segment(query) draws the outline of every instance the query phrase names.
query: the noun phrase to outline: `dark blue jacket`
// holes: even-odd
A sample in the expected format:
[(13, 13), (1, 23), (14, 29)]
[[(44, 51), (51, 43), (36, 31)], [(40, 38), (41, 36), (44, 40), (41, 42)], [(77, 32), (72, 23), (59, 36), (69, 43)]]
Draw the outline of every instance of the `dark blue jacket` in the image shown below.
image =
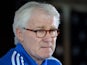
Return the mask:
[[(17, 44), (17, 46), (9, 51), (6, 55), (1, 58), (0, 59), (0, 65), (38, 65), (35, 60), (32, 59), (27, 53), (24, 49), (21, 44)], [(44, 61), (42, 64), (43, 65), (62, 65), (60, 61), (53, 57), (49, 57), (51, 58), (48, 58), (45, 60)]]

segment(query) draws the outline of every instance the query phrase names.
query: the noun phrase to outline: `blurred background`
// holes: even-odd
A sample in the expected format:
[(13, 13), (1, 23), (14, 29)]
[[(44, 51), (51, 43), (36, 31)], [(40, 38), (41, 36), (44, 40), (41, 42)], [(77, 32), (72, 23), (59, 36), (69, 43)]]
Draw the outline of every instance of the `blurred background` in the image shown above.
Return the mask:
[(7, 53), (11, 48), (15, 47), (14, 42), (14, 35), (12, 29), (12, 25), (15, 11), (21, 6), (27, 2), (29, 1), (33, 1), (44, 2), (49, 3), (55, 6), (59, 12), (61, 16), (60, 19), (61, 17), (61, 23), (59, 28), (60, 30), (60, 35), (58, 36), (56, 49), (53, 55), (54, 56), (59, 59), (62, 63), (64, 65), (87, 65), (87, 28), (86, 30), (87, 26), (87, 0), (10, 0), (6, 1), (2, 0), (4, 1), (0, 2), (0, 23), (1, 21), (0, 26), (0, 57), (1, 57)]

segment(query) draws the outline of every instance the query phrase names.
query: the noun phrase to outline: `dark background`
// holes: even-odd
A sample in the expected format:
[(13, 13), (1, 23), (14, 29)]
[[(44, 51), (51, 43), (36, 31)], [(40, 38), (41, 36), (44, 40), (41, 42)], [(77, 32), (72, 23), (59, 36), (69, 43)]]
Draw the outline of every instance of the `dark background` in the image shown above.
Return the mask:
[(14, 14), (15, 8), (15, 1), (13, 0), (6, 1), (8, 0), (0, 2), (0, 57), (7, 53), (7, 52), (10, 48), (14, 47), (13, 40), (14, 42), (13, 35), (14, 37), (12, 30), (12, 26)]

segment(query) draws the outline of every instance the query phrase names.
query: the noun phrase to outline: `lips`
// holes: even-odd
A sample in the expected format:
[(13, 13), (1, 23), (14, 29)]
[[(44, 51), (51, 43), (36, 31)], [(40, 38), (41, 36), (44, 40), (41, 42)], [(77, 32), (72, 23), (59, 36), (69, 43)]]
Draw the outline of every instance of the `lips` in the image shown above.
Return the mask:
[(42, 46), (44, 47), (40, 47), (43, 48), (52, 48), (52, 46)]
[(42, 47), (40, 48), (51, 48), (52, 50), (52, 43), (50, 42), (46, 43), (41, 43), (45, 45), (40, 46)]

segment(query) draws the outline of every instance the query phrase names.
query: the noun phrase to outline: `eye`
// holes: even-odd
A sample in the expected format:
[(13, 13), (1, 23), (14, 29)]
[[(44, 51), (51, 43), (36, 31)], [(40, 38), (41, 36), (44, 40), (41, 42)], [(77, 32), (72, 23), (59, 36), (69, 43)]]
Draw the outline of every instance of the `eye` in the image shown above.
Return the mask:
[(44, 31), (46, 30), (37, 30), (37, 32), (42, 33), (46, 32)]

